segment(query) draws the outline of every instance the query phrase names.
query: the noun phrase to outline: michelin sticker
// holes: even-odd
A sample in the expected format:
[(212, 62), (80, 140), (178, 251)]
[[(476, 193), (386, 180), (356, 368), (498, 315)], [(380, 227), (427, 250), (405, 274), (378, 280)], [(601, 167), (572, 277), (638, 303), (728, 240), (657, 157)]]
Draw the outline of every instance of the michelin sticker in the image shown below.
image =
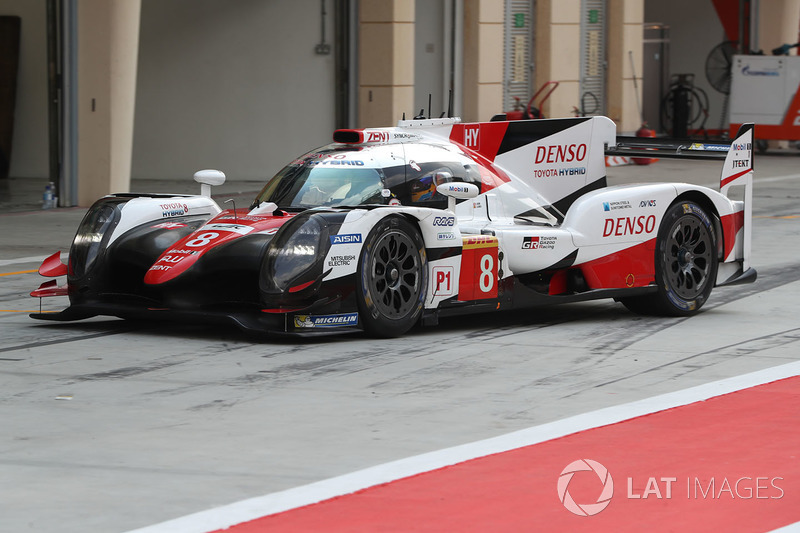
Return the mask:
[(345, 326), (354, 326), (358, 324), (358, 313), (347, 313), (349, 314), (327, 315), (294, 315), (294, 327), (301, 328), (340, 327)]

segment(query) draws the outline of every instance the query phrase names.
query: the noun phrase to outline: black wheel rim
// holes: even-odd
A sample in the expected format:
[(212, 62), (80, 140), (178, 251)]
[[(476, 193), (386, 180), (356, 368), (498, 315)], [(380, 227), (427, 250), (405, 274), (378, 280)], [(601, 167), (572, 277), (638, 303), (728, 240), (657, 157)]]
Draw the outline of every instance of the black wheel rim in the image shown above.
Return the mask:
[(419, 252), (408, 235), (398, 231), (392, 231), (383, 235), (376, 244), (371, 258), (370, 275), (367, 281), (370, 291), (373, 295), (374, 304), (382, 315), (389, 318), (401, 318), (406, 316), (417, 308), (421, 291), (421, 262)]
[(667, 240), (665, 253), (666, 257), (665, 272), (668, 283), (673, 292), (685, 300), (693, 300), (700, 296), (707, 287), (713, 258), (714, 248), (710, 233), (704, 224), (697, 217), (685, 216), (677, 221), (671, 231)]

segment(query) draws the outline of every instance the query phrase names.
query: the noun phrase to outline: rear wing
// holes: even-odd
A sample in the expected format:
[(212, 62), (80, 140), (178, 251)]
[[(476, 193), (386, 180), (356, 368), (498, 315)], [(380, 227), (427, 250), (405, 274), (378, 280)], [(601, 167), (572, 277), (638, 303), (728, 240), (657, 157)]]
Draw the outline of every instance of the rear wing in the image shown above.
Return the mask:
[(725, 195), (728, 187), (735, 184), (743, 185), (748, 175), (752, 179), (753, 163), (753, 134), (754, 126), (751, 122), (741, 126), (734, 140), (730, 143), (720, 142), (697, 142), (689, 140), (678, 140), (643, 137), (616, 136), (616, 145), (608, 145), (604, 153), (608, 156), (639, 157), (652, 158), (671, 158), (709, 160), (725, 160), (720, 180), (720, 192)]
[(673, 158), (707, 160), (724, 160), (720, 181), (720, 193), (730, 199), (730, 188), (741, 185), (744, 189), (742, 201), (734, 202), (740, 209), (743, 235), (742, 241), (743, 270), (747, 271), (750, 259), (752, 227), (752, 203), (754, 124), (748, 123), (741, 126), (732, 142), (702, 142), (618, 136), (615, 145), (606, 147), (606, 156)]

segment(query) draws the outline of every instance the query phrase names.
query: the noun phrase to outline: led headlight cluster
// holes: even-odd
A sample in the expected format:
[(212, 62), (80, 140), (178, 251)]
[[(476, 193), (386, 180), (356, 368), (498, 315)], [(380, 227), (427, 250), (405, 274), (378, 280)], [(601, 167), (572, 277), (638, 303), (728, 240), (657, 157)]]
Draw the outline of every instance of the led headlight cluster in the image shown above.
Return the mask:
[(299, 215), (284, 226), (270, 243), (262, 270), (262, 286), (270, 292), (277, 290), (283, 292), (307, 285), (316, 280), (322, 273), (322, 264), (330, 246), (330, 224), (321, 213)]
[(110, 237), (114, 226), (118, 223), (121, 215), (115, 203), (101, 200), (94, 204), (83, 218), (70, 249), (69, 258), (70, 275), (77, 277), (83, 277), (91, 268), (104, 246), (104, 242)]

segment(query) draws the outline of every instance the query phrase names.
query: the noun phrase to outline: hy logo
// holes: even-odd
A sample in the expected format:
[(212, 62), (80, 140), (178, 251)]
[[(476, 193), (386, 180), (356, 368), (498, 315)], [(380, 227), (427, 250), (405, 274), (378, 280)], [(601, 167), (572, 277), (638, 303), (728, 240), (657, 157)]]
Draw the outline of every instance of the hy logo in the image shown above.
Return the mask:
[[(597, 514), (604, 510), (609, 504), (613, 495), (613, 481), (611, 476), (607, 469), (601, 464), (593, 460), (587, 459), (573, 461), (562, 471), (558, 480), (557, 489), (560, 500), (567, 510), (579, 516), (592, 516)], [(582, 471), (593, 471), (597, 476), (602, 484), (602, 491), (595, 503), (576, 503), (569, 492), (569, 485), (575, 473)]]
[(480, 125), (470, 125), (464, 127), (464, 143), (466, 147), (471, 149), (478, 150), (480, 149), (480, 140), (479, 136), (480, 132)]

